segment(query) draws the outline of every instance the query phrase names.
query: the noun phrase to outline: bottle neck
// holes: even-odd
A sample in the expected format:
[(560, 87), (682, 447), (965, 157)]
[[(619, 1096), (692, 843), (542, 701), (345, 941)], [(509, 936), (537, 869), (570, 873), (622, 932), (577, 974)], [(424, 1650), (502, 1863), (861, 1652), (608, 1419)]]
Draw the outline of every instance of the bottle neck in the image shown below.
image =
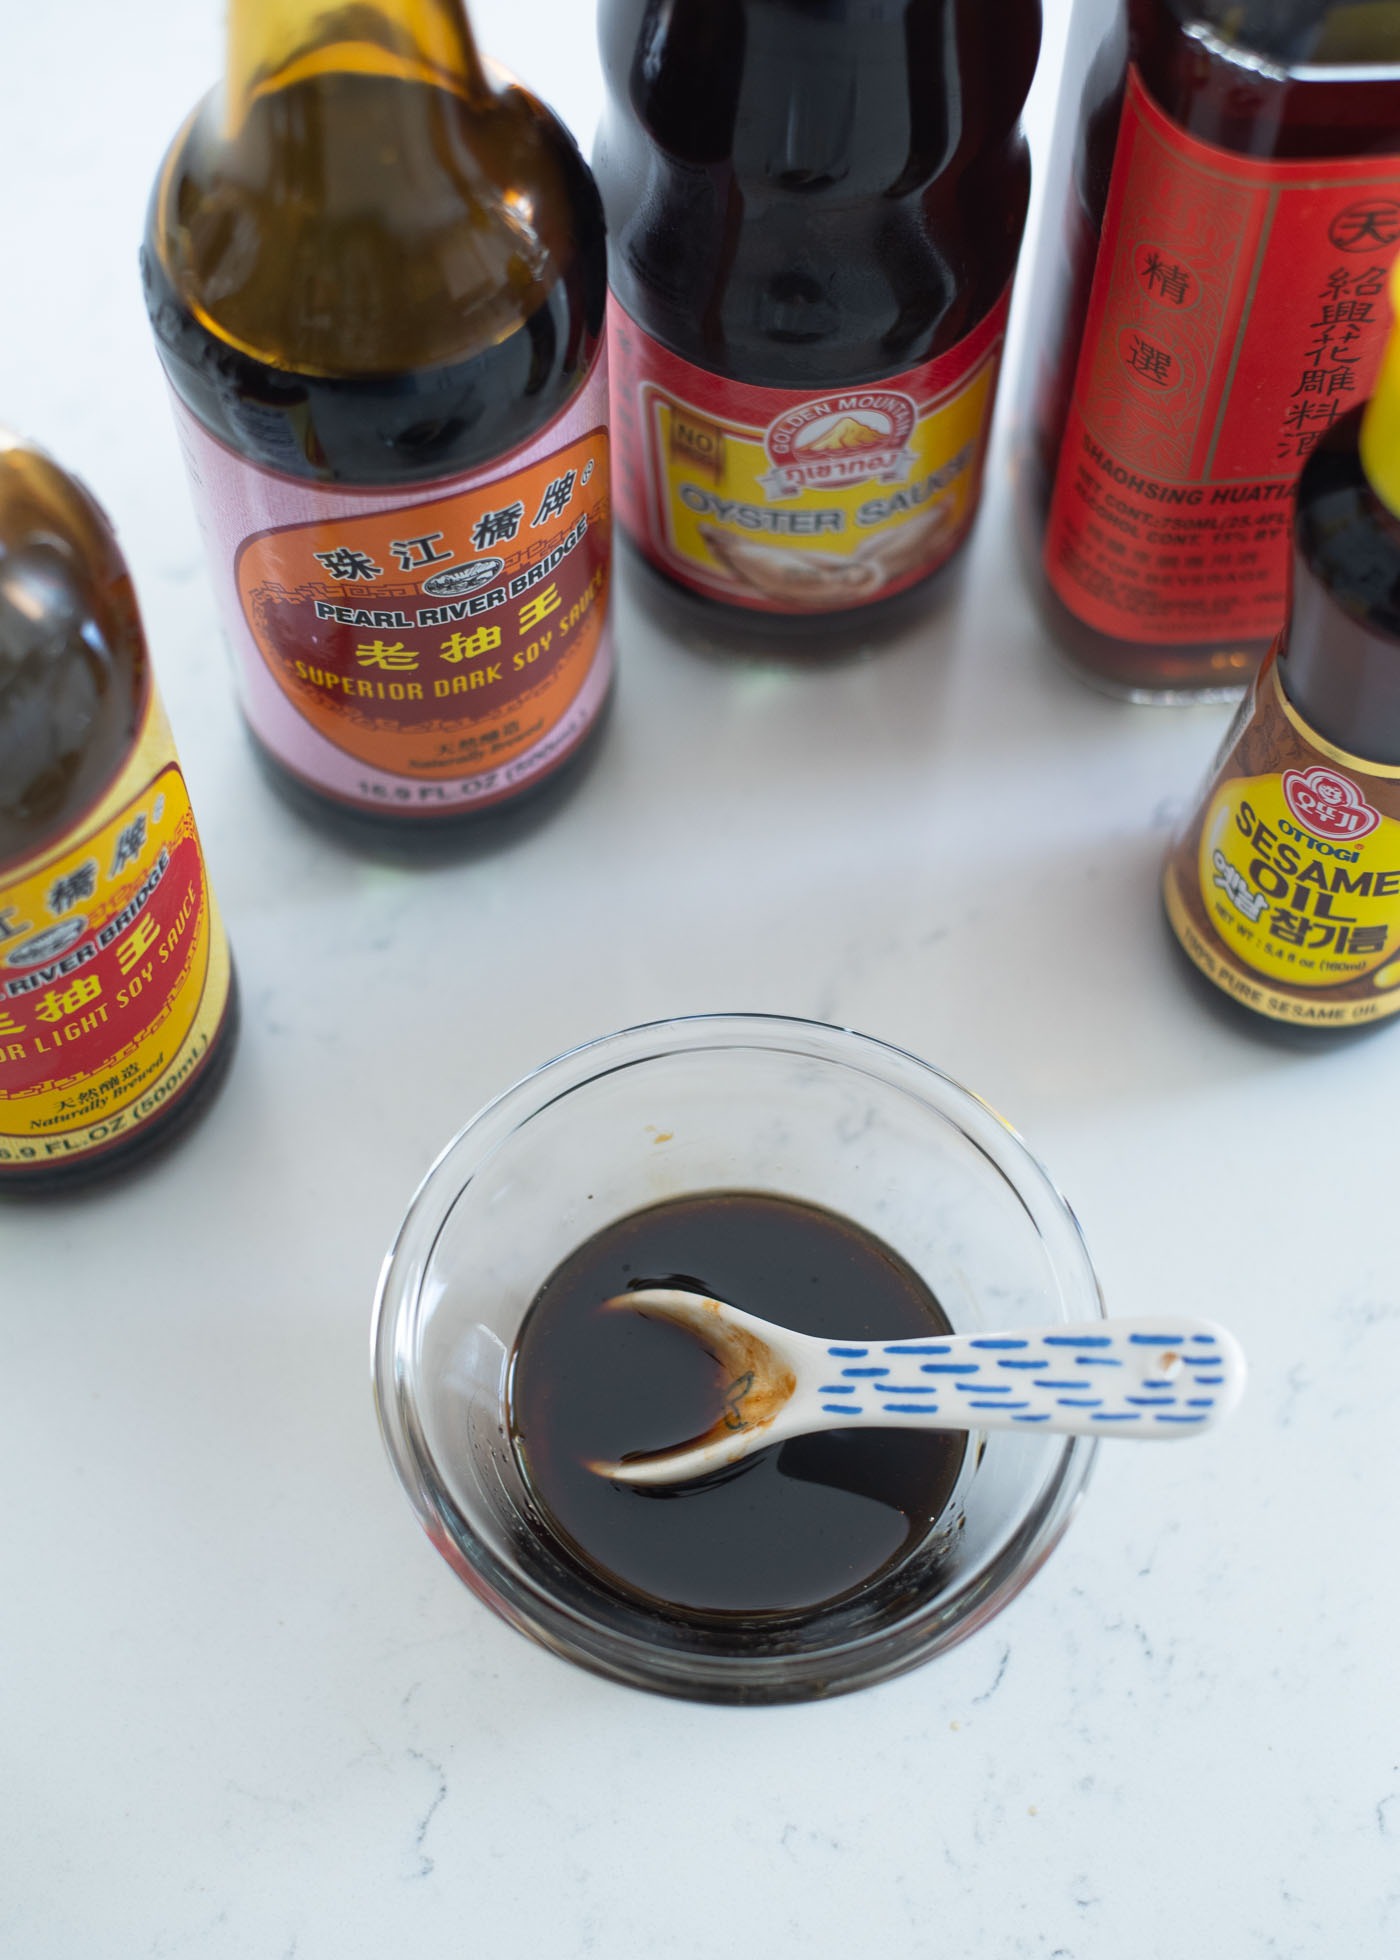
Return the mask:
[(226, 134), (239, 128), (250, 104), (262, 94), (328, 73), (384, 75), (444, 87), (473, 102), (489, 99), (492, 90), (461, 0), (364, 0), (330, 9), (323, 0), (229, 0), (223, 118)]
[[(1392, 516), (1400, 517), (1400, 333), (1393, 325), (1383, 353), (1381, 368), (1363, 412), (1359, 432), (1359, 453), (1361, 465), (1372, 491)], [(1391, 304), (1394, 309), (1400, 290), (1392, 273)]]

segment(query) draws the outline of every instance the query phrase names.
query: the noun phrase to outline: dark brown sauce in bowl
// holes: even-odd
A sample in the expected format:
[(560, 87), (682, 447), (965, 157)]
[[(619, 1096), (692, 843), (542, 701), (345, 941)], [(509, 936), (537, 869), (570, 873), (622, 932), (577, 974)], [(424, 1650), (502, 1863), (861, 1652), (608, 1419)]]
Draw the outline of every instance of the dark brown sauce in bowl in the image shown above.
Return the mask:
[(963, 1434), (837, 1431), (789, 1440), (701, 1480), (649, 1489), (615, 1483), (588, 1465), (675, 1444), (706, 1431), (721, 1410), (727, 1376), (694, 1336), (673, 1325), (602, 1305), (613, 1295), (645, 1286), (679, 1286), (706, 1292), (782, 1325), (817, 1336), (891, 1340), (950, 1329), (928, 1286), (888, 1246), (848, 1220), (804, 1202), (754, 1193), (716, 1192), (667, 1201), (615, 1221), (568, 1255), (540, 1289), (523, 1324), (511, 1364), (511, 1435), (528, 1485), (565, 1558), (582, 1566), (588, 1577), (671, 1617), (769, 1619), (805, 1614), (849, 1599), (924, 1546), (953, 1498), (967, 1448)]

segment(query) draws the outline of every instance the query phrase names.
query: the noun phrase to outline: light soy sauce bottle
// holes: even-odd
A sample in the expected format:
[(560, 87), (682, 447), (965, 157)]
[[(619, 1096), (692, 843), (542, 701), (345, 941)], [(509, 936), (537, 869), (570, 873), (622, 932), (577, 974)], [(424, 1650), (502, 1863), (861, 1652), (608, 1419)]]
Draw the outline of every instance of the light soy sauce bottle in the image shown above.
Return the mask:
[(419, 840), (556, 782), (588, 745), (609, 695), (609, 478), (604, 345), (605, 263), (601, 207), (588, 170), (566, 130), (539, 101), (481, 59), (459, 0), (379, 0), (329, 9), (317, 0), (230, 0), (226, 76), (179, 131), (152, 192), (142, 263), (148, 309), (174, 401), (220, 608), (234, 652), (244, 713), (260, 756), (278, 785), (307, 810)]
[(155, 685), (130, 575), (106, 516), (85, 488), (37, 447), (0, 431), (0, 1194), (71, 1185), (130, 1163), (173, 1135), (207, 1103), (227, 1071), (239, 1018), (233, 969), (183, 776)]

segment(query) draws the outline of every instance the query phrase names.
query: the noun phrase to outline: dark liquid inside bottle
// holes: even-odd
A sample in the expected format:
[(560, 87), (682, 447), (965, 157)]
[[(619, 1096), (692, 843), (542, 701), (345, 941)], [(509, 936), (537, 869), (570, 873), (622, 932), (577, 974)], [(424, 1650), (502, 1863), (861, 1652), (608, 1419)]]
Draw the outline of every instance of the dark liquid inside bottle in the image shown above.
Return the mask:
[[(103, 513), (83, 488), (42, 454), (0, 442), (0, 889), (17, 867), (83, 833), (84, 820), (118, 776), (136, 744), (154, 685), (131, 577)], [(236, 984), (232, 979), (222, 1016), (201, 1060), (159, 1110), (137, 1123), (128, 1111), (112, 1123), (111, 1141), (69, 1156), (13, 1158), (0, 1164), (0, 1191), (67, 1188), (128, 1165), (170, 1139), (206, 1104), (222, 1081), (235, 1045), (238, 1017)], [(0, 910), (0, 980), (28, 974), (9, 937), (17, 922)]]
[(839, 1431), (789, 1440), (710, 1477), (679, 1485), (641, 1488), (614, 1483), (586, 1466), (677, 1443), (703, 1433), (719, 1414), (725, 1379), (697, 1339), (676, 1327), (599, 1304), (617, 1293), (643, 1286), (679, 1286), (702, 1291), (804, 1333), (886, 1340), (949, 1330), (928, 1287), (890, 1249), (846, 1219), (796, 1201), (727, 1191), (670, 1201), (624, 1218), (581, 1246), (544, 1284), (521, 1330), (511, 1376), (512, 1429), (528, 1482), (564, 1548), (595, 1576), (675, 1617), (778, 1616), (805, 1613), (848, 1596), (925, 1543), (949, 1504), (966, 1452), (962, 1434)]
[[(472, 63), (454, 89), (395, 66), (381, 49), (387, 72), (329, 68), (253, 92), (229, 131), (218, 96), (206, 100), (172, 151), (152, 194), (141, 262), (147, 305), (169, 381), (203, 429), (252, 464), (307, 483), (368, 489), (437, 484), (480, 470), (534, 438), (576, 395), (600, 348), (606, 299), (602, 212), (588, 169), (560, 123), (523, 88), (488, 88)], [(303, 812), (353, 835), (454, 830), (500, 815), (362, 809), (305, 780), (260, 743), (259, 761)], [(601, 720), (559, 766), (536, 778), (509, 806), (554, 791), (590, 746)], [(332, 17), (347, 29), (374, 24)]]
[(1310, 727), (1334, 745), (1369, 762), (1400, 767), (1400, 521), (1375, 493), (1361, 464), (1359, 438), (1363, 411), (1358, 408), (1323, 436), (1304, 468), (1299, 486), (1295, 528), (1291, 616), (1279, 657), (1279, 673), (1287, 697)]
[[(1174, 643), (1098, 631), (1065, 605), (1045, 576), (1042, 554), (1057, 468), (1073, 466), (1060, 454), (1080, 355), (1122, 112), (1126, 62), (1135, 64), (1152, 101), (1190, 137), (1250, 159), (1324, 159), (1393, 155), (1400, 147), (1400, 17), (1386, 0), (1138, 0), (1126, 0), (1104, 24), (1079, 95), (1064, 237), (1052, 240), (1053, 290), (1035, 311), (1046, 341), (1028, 439), (1019, 456), (1019, 497), (1028, 573), (1046, 622), (1076, 668), (1114, 692), (1151, 698), (1227, 696), (1246, 685), (1274, 635), (1184, 637)], [(1072, 59), (1084, 72), (1082, 47)]]
[[(661, 11), (649, 0), (604, 0), (599, 25), (608, 99), (594, 160), (608, 215), (611, 289), (624, 312), (665, 348), (706, 372), (769, 388), (825, 392), (900, 374), (955, 346), (1000, 301), (1015, 268), (1029, 191), (1029, 156), (1018, 123), (1040, 46), (1039, 0), (992, 8), (973, 0), (684, 0)], [(860, 606), (858, 612), (746, 613), (657, 572), (669, 616), (737, 644), (817, 645), (856, 638), (910, 616), (918, 604), (917, 588)], [(627, 431), (617, 406), (619, 448)]]

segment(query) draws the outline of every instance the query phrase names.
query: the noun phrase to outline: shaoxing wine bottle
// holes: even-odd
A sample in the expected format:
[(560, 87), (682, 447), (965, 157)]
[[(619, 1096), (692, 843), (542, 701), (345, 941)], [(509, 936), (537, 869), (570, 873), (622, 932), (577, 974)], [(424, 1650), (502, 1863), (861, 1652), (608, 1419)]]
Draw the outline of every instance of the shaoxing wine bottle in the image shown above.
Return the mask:
[(670, 0), (602, 0), (600, 30), (608, 99), (594, 158), (610, 230), (611, 330), (620, 522), (665, 586), (669, 611), (719, 627), (723, 639), (818, 641), (849, 636), (910, 610), (897, 601), (939, 569), (966, 540), (976, 510), (1009, 296), (1026, 210), (1030, 167), (1019, 121), (1040, 45), (1040, 0)]
[(1105, 689), (1140, 700), (1230, 697), (1246, 684), (1284, 619), (1293, 492), (1301, 466), (1330, 427), (1369, 393), (1388, 321), (1385, 274), (1400, 245), (1400, 10), (1388, 0), (1079, 0), (1053, 152), (1062, 180), (1050, 182), (1031, 313), (1041, 343), (1020, 457), (1022, 514), (1031, 572), (1047, 623), (1072, 664)]
[(68, 1183), (123, 1165), (167, 1137), (204, 1104), (224, 1074), (235, 1040), (236, 1000), (228, 946), (213, 897), (182, 773), (154, 684), (130, 576), (107, 520), (89, 494), (42, 452), (0, 432), (0, 1193)]
[(609, 696), (609, 471), (604, 344), (606, 276), (601, 207), (587, 167), (560, 123), (529, 93), (482, 63), (459, 0), (370, 0), (337, 8), (315, 0), (230, 0), (227, 75), (178, 133), (154, 188), (142, 261), (148, 306), (176, 410), (221, 611), (233, 645), (245, 718), (276, 781), (316, 806), (424, 832), (523, 795), (577, 759)]

